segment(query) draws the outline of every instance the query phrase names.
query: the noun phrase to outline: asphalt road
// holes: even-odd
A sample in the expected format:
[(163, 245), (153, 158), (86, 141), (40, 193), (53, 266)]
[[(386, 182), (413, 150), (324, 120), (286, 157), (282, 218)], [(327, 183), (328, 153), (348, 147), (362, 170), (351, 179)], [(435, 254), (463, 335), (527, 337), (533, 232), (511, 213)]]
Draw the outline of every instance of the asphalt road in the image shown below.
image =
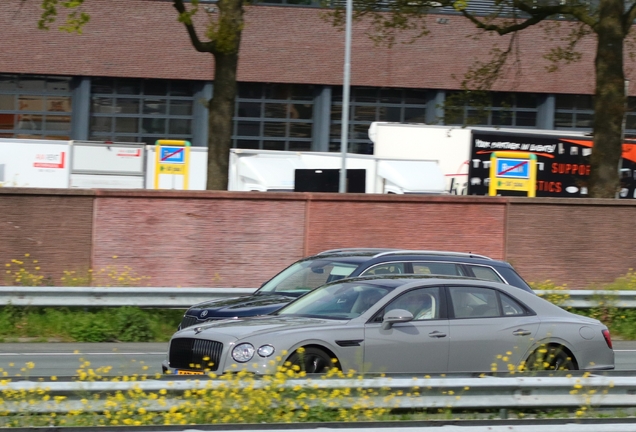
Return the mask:
[(142, 375), (153, 376), (157, 373), (161, 373), (161, 362), (165, 359), (168, 347), (167, 343), (0, 343), (0, 368), (10, 376), (49, 377), (78, 376), (83, 372), (87, 373), (91, 370), (100, 376), (125, 376)]
[[(102, 376), (144, 376), (152, 377), (161, 372), (160, 363), (165, 359), (168, 343), (0, 343), (0, 374), (12, 377), (18, 376), (29, 377), (65, 377), (76, 376), (91, 371)], [(614, 341), (616, 371), (636, 371), (636, 341)]]

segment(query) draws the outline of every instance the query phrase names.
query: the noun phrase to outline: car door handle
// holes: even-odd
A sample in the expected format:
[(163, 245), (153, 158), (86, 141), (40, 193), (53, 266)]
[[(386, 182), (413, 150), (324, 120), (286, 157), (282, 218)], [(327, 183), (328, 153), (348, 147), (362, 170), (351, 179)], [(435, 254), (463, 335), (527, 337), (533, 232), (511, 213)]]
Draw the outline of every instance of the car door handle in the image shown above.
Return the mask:
[(438, 338), (442, 338), (447, 336), (447, 334), (439, 331), (434, 331), (430, 333), (429, 332), (429, 337)]
[(531, 334), (531, 332), (527, 330), (521, 329), (517, 329), (519, 330), (513, 331), (513, 335), (518, 336), (526, 336)]

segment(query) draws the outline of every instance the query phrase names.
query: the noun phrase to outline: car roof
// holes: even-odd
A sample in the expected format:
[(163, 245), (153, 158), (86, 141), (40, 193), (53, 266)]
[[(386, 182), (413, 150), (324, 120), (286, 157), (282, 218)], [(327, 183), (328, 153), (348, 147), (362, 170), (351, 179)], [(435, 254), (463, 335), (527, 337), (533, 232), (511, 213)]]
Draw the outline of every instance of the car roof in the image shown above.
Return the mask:
[[(393, 287), (397, 287), (415, 282), (420, 282), (425, 281), (431, 284), (441, 283), (473, 281), (474, 282), (486, 282), (485, 280), (472, 277), (441, 275), (430, 274), (432, 275), (404, 274), (388, 275), (384, 274), (382, 275), (365, 275), (342, 279), (329, 283), (329, 285), (346, 282), (369, 282), (375, 284)], [(504, 284), (497, 284), (502, 285), (509, 286)]]
[(325, 285), (330, 285), (349, 282), (366, 282), (393, 288), (403, 287), (420, 286), (426, 285), (430, 286), (435, 285), (460, 285), (468, 283), (475, 284), (501, 289), (506, 292), (510, 293), (512, 292), (517, 293), (517, 291), (526, 292), (508, 284), (472, 277), (444, 275), (437, 275), (433, 274), (429, 275), (399, 274), (401, 275), (370, 275), (347, 278), (338, 280)]
[(487, 256), (470, 252), (441, 251), (435, 250), (411, 250), (384, 248), (341, 248), (335, 249), (327, 250), (306, 258), (302, 260), (328, 259), (341, 260), (345, 259), (347, 262), (358, 263), (372, 260), (383, 261), (391, 261), (401, 259), (420, 259), (424, 258), (433, 259), (444, 259), (456, 262), (470, 262), (494, 264), (499, 264), (510, 265), (504, 261), (495, 260)]

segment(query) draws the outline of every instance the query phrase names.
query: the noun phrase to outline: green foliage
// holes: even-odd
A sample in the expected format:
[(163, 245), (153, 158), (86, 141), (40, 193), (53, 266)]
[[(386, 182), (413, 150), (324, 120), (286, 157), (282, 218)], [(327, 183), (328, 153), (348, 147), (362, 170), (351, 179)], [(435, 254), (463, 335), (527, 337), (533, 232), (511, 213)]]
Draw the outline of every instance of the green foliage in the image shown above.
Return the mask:
[(593, 295), (593, 299), (597, 306), (590, 308), (582, 308), (576, 309), (566, 304), (569, 299), (567, 294), (560, 294), (558, 291), (568, 290), (567, 284), (557, 285), (549, 280), (538, 283), (529, 283), (534, 290), (551, 291), (557, 291), (544, 297), (547, 300), (571, 312), (581, 315), (597, 319), (607, 326), (614, 337), (631, 340), (636, 339), (636, 309), (621, 308), (616, 306), (616, 297), (611, 291), (631, 291), (636, 290), (636, 273), (633, 269), (629, 269), (628, 273), (618, 278), (614, 282), (600, 286), (592, 286), (586, 288), (609, 292), (601, 294), (600, 293)]
[(90, 21), (90, 15), (80, 10), (85, 0), (68, 0), (64, 1), (56, 0), (42, 0), (41, 9), (42, 7), (42, 13), (38, 24), (38, 28), (48, 30), (52, 24), (56, 21), (58, 13), (58, 5), (68, 10), (65, 23), (59, 26), (59, 29), (71, 33), (82, 34), (82, 28)]
[(142, 309), (135, 307), (107, 308), (66, 308), (44, 307), (18, 307), (9, 305), (0, 308), (0, 338), (4, 341), (26, 340), (31, 341), (51, 341), (102, 342), (112, 341), (137, 342), (167, 341), (176, 330), (183, 314), (183, 310), (169, 309)]
[(105, 321), (101, 313), (94, 316), (83, 314), (73, 318), (72, 323), (69, 329), (69, 334), (76, 342), (110, 342), (115, 340), (115, 333), (110, 322)]
[(152, 325), (146, 314), (141, 309), (134, 307), (124, 307), (118, 308), (114, 316), (114, 320), (115, 328), (118, 340), (125, 342), (146, 342), (154, 339)]

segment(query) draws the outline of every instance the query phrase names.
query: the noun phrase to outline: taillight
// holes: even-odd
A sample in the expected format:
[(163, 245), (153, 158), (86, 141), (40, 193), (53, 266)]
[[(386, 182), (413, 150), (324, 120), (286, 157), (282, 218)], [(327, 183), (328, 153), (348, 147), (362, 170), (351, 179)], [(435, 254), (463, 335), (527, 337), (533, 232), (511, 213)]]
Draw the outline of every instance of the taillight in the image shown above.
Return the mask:
[(610, 349), (613, 349), (611, 338), (609, 330), (606, 329), (601, 331), (605, 340), (607, 344)]

